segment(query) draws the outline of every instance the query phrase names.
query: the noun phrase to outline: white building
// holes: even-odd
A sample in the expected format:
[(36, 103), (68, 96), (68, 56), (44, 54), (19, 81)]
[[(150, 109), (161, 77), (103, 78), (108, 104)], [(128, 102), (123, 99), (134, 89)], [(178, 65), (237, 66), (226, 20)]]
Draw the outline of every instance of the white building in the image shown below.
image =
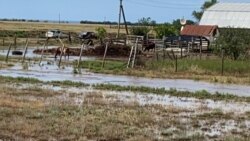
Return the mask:
[(205, 11), (200, 22), (200, 25), (218, 25), (219, 28), (224, 28), (228, 27), (235, 28), (250, 28), (250, 3), (218, 3), (213, 6), (209, 8), (206, 10)]

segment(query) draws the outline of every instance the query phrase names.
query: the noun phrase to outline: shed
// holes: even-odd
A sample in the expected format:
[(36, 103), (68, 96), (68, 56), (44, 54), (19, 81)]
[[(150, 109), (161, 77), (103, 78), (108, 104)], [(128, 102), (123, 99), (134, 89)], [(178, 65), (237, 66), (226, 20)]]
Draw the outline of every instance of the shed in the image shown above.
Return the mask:
[(214, 41), (215, 38), (219, 36), (218, 26), (214, 25), (186, 25), (182, 31), (181, 32), (181, 36), (195, 36), (207, 38), (210, 42)]

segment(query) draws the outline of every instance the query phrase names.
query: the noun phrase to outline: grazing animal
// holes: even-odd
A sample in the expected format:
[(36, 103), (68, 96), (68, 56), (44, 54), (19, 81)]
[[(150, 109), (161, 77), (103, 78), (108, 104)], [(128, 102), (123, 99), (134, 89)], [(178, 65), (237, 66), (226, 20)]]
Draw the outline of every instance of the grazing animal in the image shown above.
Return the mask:
[(150, 51), (151, 49), (155, 49), (155, 43), (151, 41), (144, 41), (143, 47), (144, 45), (144, 51)]
[(65, 60), (67, 55), (69, 60), (69, 55), (70, 51), (69, 48), (66, 47), (62, 48), (64, 47), (58, 47), (56, 50), (55, 55), (55, 59), (56, 59), (58, 54), (60, 57), (61, 52), (63, 56), (64, 54)]

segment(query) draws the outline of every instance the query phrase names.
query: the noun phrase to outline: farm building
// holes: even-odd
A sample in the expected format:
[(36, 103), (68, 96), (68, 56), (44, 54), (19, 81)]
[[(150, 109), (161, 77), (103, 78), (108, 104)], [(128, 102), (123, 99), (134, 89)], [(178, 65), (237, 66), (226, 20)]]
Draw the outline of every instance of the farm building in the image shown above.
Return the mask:
[(181, 30), (181, 35), (184, 36), (193, 36), (204, 37), (209, 41), (211, 42), (214, 41), (215, 38), (219, 36), (219, 33), (218, 26), (206, 25), (186, 25), (182, 31)]
[(171, 47), (169, 48), (175, 47), (179, 47), (180, 45), (180, 43), (183, 48), (188, 48), (188, 46), (189, 46), (191, 50), (208, 50), (209, 48), (210, 43), (214, 41), (216, 37), (220, 36), (219, 35), (218, 26), (206, 25), (186, 25), (183, 29), (180, 34), (180, 36), (169, 37), (166, 39), (165, 40), (167, 47)]
[(225, 28), (229, 27), (234, 28), (250, 28), (250, 3), (218, 3), (213, 6), (209, 8), (206, 10), (205, 11), (201, 19), (200, 24), (201, 25), (218, 25), (219, 28)]

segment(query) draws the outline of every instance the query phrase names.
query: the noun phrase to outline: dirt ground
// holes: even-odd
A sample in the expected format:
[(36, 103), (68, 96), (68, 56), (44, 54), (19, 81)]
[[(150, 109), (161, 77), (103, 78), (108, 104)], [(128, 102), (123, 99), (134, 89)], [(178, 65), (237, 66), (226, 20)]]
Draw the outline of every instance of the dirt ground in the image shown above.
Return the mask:
[[(108, 47), (107, 56), (118, 57), (128, 57), (130, 52), (130, 47), (122, 45), (111, 45)], [(105, 46), (98, 46), (94, 47), (90, 47), (83, 50), (83, 55), (88, 56), (103, 56), (105, 51)], [(80, 54), (81, 48), (69, 48), (69, 55), (72, 56), (79, 56)], [(55, 54), (57, 49), (58, 48), (50, 48), (52, 49), (48, 49), (44, 50), (44, 53), (49, 54)], [(33, 52), (37, 54), (41, 54), (43, 49), (37, 49), (33, 51)]]

